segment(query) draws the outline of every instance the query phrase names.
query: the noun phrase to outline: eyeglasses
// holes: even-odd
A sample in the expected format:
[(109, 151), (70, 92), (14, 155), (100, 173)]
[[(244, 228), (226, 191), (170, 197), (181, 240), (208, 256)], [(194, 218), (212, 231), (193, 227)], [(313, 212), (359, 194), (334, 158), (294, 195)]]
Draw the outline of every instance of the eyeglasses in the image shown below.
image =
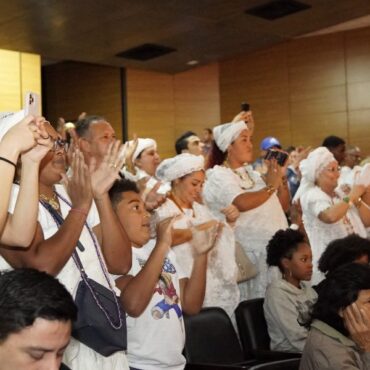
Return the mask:
[(326, 171), (331, 172), (339, 172), (341, 171), (341, 167), (339, 166), (337, 167), (325, 168)]
[(64, 150), (65, 153), (67, 150), (67, 143), (66, 141), (59, 138), (54, 141), (53, 146), (51, 149), (51, 151), (55, 152), (59, 150)]

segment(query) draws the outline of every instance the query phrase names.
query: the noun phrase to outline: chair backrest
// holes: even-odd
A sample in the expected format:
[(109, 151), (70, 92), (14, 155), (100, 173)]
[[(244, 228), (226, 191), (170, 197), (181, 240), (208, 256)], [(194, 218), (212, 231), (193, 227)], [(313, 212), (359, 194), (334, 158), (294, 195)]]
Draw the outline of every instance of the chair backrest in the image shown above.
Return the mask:
[(234, 328), (230, 319), (226, 312), (222, 309), (218, 307), (208, 307), (201, 310), (199, 314), (190, 316), (185, 315), (184, 319), (186, 335), (186, 339), (184, 353), (188, 363), (192, 363), (205, 364), (209, 363), (226, 364), (238, 363), (243, 361), (243, 353)]
[(248, 300), (241, 302), (236, 309), (235, 314), (240, 338), (245, 354), (253, 350), (270, 350), (270, 339), (264, 314), (263, 308), (264, 298), (255, 298), (257, 299)]
[(293, 358), (295, 359), (290, 359), (278, 361), (271, 362), (253, 366), (248, 369), (251, 370), (299, 370), (300, 358)]

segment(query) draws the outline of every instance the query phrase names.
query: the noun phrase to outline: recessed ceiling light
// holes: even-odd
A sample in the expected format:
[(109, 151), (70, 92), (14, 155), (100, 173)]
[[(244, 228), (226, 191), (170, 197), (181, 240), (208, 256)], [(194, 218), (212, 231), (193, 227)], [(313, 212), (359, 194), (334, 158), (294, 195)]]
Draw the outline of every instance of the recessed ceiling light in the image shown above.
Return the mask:
[(199, 61), (195, 60), (190, 60), (192, 61), (189, 61), (188, 60), (187, 65), (191, 66), (195, 66), (195, 65), (199, 64)]

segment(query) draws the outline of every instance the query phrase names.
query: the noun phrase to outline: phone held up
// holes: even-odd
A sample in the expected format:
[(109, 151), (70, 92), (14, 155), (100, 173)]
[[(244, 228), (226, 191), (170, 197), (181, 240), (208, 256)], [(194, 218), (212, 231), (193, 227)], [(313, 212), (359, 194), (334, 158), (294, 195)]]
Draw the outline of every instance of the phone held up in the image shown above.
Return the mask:
[(248, 103), (244, 102), (241, 104), (241, 111), (248, 112), (250, 109), (250, 105)]
[(269, 149), (266, 154), (264, 158), (265, 159), (267, 160), (276, 159), (276, 160), (279, 166), (284, 166), (288, 158), (289, 154), (280, 150), (273, 149)]

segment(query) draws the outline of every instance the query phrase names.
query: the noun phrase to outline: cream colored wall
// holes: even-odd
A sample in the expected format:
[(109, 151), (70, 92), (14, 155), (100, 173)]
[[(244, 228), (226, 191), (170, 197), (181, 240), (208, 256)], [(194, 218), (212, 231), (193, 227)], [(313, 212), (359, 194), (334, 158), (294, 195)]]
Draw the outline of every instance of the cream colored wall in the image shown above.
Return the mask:
[(39, 55), (6, 50), (0, 50), (0, 112), (5, 111), (17, 111), (24, 107), (24, 94), (28, 91), (32, 91), (41, 95), (41, 59)]

